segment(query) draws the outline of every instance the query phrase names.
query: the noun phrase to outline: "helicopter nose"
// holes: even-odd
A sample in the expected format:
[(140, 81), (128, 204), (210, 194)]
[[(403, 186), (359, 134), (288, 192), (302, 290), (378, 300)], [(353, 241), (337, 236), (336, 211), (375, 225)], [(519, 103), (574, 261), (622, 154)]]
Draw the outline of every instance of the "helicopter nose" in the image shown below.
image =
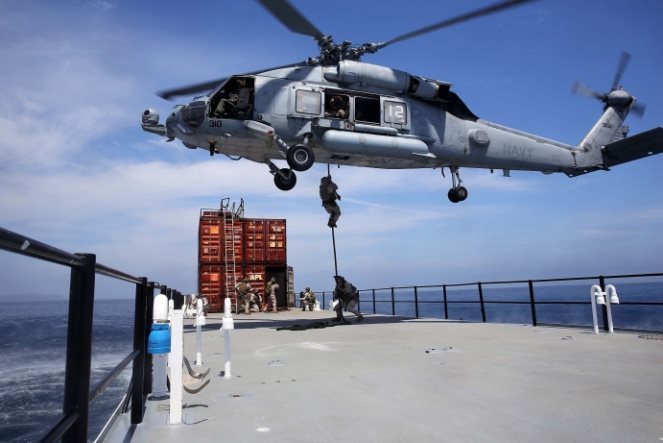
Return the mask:
[(177, 105), (173, 110), (169, 116), (166, 120), (166, 126), (170, 134), (171, 133), (176, 130), (183, 134), (188, 135), (192, 135), (194, 132), (183, 120), (181, 117), (181, 112), (184, 107), (181, 105)]

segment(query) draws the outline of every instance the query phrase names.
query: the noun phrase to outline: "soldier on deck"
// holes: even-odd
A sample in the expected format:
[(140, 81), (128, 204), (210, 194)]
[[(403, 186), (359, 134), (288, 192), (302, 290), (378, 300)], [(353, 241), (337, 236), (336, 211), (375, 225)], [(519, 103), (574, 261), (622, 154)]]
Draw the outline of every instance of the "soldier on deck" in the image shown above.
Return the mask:
[(250, 312), (259, 312), (261, 311), (262, 301), (262, 297), (258, 289), (254, 287), (249, 294), (249, 308)]
[(245, 314), (250, 314), (250, 292), (251, 288), (248, 278), (244, 278), (241, 282), (236, 285), (235, 290), (237, 297), (237, 314), (240, 310), (240, 306), (242, 306)]
[(338, 187), (332, 180), (330, 175), (322, 177), (319, 189), (320, 197), (322, 200), (322, 205), (330, 215), (328, 225), (331, 229), (337, 227), (336, 223), (341, 215), (341, 212), (336, 200), (341, 200), (341, 196), (337, 193)]
[(301, 297), (302, 311), (305, 311), (308, 305), (309, 311), (313, 311), (315, 306), (316, 300), (315, 293), (311, 291), (310, 287), (306, 287), (305, 291), (301, 292)]
[(343, 277), (338, 275), (335, 276), (336, 284), (334, 292), (334, 300), (337, 302), (334, 308), (337, 314), (337, 318), (332, 321), (340, 321), (344, 323), (349, 323), (345, 319), (342, 312), (344, 310), (354, 313), (357, 317), (358, 322), (363, 320), (363, 317), (359, 310), (359, 296), (357, 288)]
[(264, 312), (267, 312), (269, 306), (272, 312), (277, 312), (277, 304), (276, 293), (280, 286), (276, 282), (276, 278), (272, 277), (270, 281), (267, 283), (265, 292), (269, 294), (269, 298), (268, 305), (265, 306)]

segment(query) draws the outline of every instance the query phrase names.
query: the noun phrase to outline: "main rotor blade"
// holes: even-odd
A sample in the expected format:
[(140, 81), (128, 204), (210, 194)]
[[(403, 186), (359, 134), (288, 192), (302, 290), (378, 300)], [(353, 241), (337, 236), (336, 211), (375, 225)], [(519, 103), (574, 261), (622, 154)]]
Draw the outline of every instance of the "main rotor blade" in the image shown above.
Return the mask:
[(276, 18), (284, 24), (287, 28), (293, 32), (311, 36), (320, 41), (324, 34), (304, 16), (293, 6), (286, 0), (257, 0), (265, 8)]
[(611, 86), (611, 90), (615, 90), (619, 87), (619, 83), (624, 72), (631, 58), (631, 54), (625, 51), (622, 51), (618, 64), (614, 79)]
[(427, 33), (431, 32), (450, 26), (486, 15), (490, 14), (519, 5), (536, 0), (509, 0), (498, 3), (466, 13), (450, 19), (445, 20), (411, 32), (402, 35), (385, 42), (377, 44), (379, 50), (380, 49), (389, 45)]
[(225, 81), (229, 77), (226, 77), (217, 79), (194, 84), (186, 86), (180, 87), (159, 91), (155, 94), (164, 99), (169, 100), (173, 97), (187, 95), (191, 95), (200, 92), (205, 92), (210, 90)]
[[(186, 86), (164, 90), (157, 92), (157, 95), (164, 99), (169, 100), (173, 97), (186, 95), (190, 95), (201, 92), (207, 92), (215, 88), (222, 83), (226, 81), (229, 77), (225, 77), (217, 79), (198, 83)], [(253, 75), (262, 73), (268, 71), (284, 68), (300, 66), (309, 66), (305, 60), (300, 62), (292, 63), (275, 67), (237, 74), (238, 75)]]

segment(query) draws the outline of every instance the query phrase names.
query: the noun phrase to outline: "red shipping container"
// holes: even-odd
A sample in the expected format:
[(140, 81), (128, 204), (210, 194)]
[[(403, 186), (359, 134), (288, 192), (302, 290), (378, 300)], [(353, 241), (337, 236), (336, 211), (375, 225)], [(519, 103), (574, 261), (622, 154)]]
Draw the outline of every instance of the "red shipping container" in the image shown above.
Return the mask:
[[(253, 288), (258, 289), (264, 299), (264, 290), (267, 278), (272, 276), (285, 281), (285, 269), (287, 268), (286, 219), (261, 219), (233, 218), (229, 212), (223, 210), (203, 209), (200, 213), (199, 236), (199, 273), (198, 278), (199, 294), (208, 298), (211, 312), (222, 312), (224, 300), (227, 295), (233, 299), (233, 308), (235, 308), (235, 299), (234, 286), (243, 278), (248, 278)], [(228, 278), (227, 269), (234, 269), (234, 277)], [(279, 306), (288, 306), (282, 304), (281, 296), (279, 296)]]

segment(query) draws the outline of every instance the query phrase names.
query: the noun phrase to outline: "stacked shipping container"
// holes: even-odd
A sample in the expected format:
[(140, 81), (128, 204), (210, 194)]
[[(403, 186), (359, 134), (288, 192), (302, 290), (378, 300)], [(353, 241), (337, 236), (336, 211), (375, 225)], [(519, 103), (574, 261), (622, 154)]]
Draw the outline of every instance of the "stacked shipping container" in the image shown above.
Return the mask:
[(278, 307), (287, 307), (288, 301), (286, 296), (288, 288), (286, 237), (286, 219), (260, 219), (234, 218), (231, 212), (221, 210), (203, 209), (200, 214), (199, 235), (199, 260), (198, 293), (208, 299), (211, 312), (222, 312), (224, 297), (230, 297), (236, 305), (234, 285), (244, 278), (248, 278), (252, 288), (257, 288), (266, 302), (265, 287), (268, 280), (275, 277), (279, 286), (277, 301)]

